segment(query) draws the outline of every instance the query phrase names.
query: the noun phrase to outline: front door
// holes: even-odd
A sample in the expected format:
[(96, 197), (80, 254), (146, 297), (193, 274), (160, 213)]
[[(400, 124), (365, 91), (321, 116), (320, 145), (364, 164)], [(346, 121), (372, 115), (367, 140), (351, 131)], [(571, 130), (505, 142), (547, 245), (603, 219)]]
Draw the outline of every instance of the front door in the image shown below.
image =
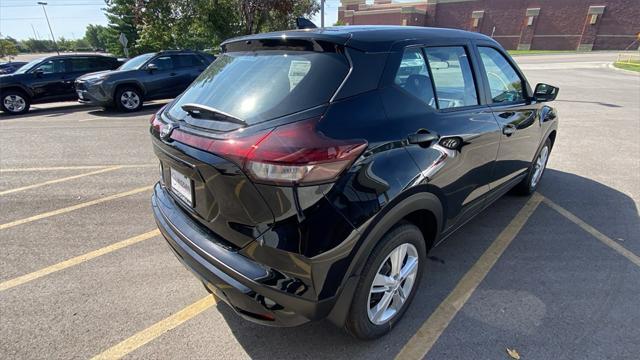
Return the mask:
[(478, 51), (484, 71), (483, 71), (491, 98), (491, 109), (501, 128), (500, 148), (491, 185), (492, 189), (497, 189), (508, 184), (519, 175), (527, 171), (540, 143), (542, 129), (538, 114), (539, 105), (528, 101), (526, 83), (504, 54), (496, 48), (485, 46), (478, 46)]
[(65, 99), (68, 95), (68, 85), (65, 83), (67, 74), (68, 60), (66, 59), (53, 59), (43, 62), (31, 71), (33, 78), (31, 87), (34, 95), (33, 99), (37, 101)]
[(173, 57), (169, 55), (161, 55), (150, 61), (149, 64), (154, 64), (157, 69), (151, 70), (146, 70), (146, 75), (144, 75), (144, 81), (146, 89), (145, 97), (150, 99), (157, 98), (172, 97), (181, 86), (180, 82), (180, 77), (173, 60)]

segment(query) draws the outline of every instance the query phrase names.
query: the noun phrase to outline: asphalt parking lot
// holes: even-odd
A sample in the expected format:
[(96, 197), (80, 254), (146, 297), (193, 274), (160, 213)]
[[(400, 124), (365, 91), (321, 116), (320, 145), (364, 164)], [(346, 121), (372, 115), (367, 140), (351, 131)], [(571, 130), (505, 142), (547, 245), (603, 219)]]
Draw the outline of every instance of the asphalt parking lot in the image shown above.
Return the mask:
[(296, 328), (267, 328), (239, 319), (226, 304), (216, 304), (196, 278), (175, 259), (156, 230), (148, 200), (158, 172), (148, 136), (148, 119), (163, 103), (155, 103), (132, 115), (114, 113), (70, 103), (35, 105), (29, 114), (18, 117), (0, 116), (0, 358), (40, 359), (93, 358), (204, 359), (269, 358), (391, 359), (396, 358), (463, 359), (509, 359), (506, 349), (515, 349), (523, 359), (639, 359), (640, 347), (640, 76), (607, 67), (615, 59), (616, 53), (523, 56), (516, 58), (532, 83), (545, 82), (561, 87), (556, 106), (559, 110), (561, 128), (538, 194), (530, 198), (506, 195), (433, 251), (420, 290), (403, 320), (390, 335), (371, 343), (354, 340), (325, 321)]

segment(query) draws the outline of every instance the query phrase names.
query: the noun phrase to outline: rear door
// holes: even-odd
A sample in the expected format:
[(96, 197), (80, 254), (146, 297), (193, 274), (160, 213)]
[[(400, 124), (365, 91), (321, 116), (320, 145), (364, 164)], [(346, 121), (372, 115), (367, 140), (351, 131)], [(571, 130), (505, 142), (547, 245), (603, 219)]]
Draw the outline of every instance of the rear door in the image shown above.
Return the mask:
[(180, 80), (179, 85), (176, 89), (175, 97), (176, 96), (183, 92), (200, 74), (207, 67), (198, 56), (194, 54), (177, 54), (172, 56)]
[(489, 99), (491, 109), (496, 120), (501, 128), (500, 150), (497, 159), (491, 185), (492, 189), (499, 189), (502, 185), (507, 185), (527, 170), (538, 148), (542, 134), (541, 124), (538, 117), (539, 104), (532, 104), (528, 99), (527, 93), (528, 87), (524, 78), (501, 49), (495, 47), (478, 45), (477, 49)]
[[(412, 132), (407, 134), (409, 143), (408, 150), (422, 171), (421, 183), (436, 186), (445, 204), (446, 222), (443, 231), (448, 232), (480, 209), (489, 190), (489, 181), (498, 149), (499, 133), (497, 124), (480, 94), (482, 83), (476, 76), (477, 72), (468, 43), (462, 42), (454, 45), (446, 44), (441, 46), (409, 47), (405, 49), (397, 71), (393, 86), (385, 90), (384, 100), (388, 116), (397, 122), (405, 122), (405, 116), (413, 123)], [(415, 143), (416, 135), (427, 133), (436, 136), (435, 140)]]

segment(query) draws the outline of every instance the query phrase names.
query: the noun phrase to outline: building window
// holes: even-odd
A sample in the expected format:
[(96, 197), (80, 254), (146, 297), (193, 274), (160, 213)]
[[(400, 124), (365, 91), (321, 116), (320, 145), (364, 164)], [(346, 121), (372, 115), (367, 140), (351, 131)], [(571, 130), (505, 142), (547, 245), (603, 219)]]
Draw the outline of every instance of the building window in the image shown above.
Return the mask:
[(592, 25), (596, 24), (598, 16), (597, 14), (592, 14), (590, 18), (590, 24)]

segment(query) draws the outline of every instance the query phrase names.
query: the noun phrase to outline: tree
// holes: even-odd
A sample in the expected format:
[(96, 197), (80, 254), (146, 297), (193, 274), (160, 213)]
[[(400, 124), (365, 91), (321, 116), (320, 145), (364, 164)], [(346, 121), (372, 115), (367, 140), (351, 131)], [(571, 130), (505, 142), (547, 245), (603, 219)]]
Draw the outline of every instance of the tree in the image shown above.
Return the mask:
[(101, 25), (97, 25), (89, 24), (85, 31), (85, 35), (84, 40), (86, 40), (93, 49), (106, 49), (107, 45), (108, 33), (108, 28)]
[(118, 55), (124, 55), (124, 51), (118, 40), (121, 33), (127, 36), (131, 57), (145, 50), (138, 48), (136, 43), (138, 39), (138, 29), (142, 24), (142, 17), (146, 3), (152, 0), (105, 0), (106, 6), (105, 12), (109, 23), (105, 38), (106, 47), (109, 52)]
[[(106, 48), (114, 54), (122, 55), (122, 48), (118, 41), (119, 33), (123, 33), (128, 37), (130, 51), (132, 55), (144, 52), (166, 49), (204, 49), (216, 47), (227, 38), (265, 31), (281, 30), (294, 28), (296, 17), (314, 15), (319, 9), (318, 0), (144, 0), (105, 0), (107, 5), (106, 12), (109, 23), (105, 38)], [(92, 40), (97, 30), (87, 28), (86, 40), (97, 44), (98, 40)]]
[(0, 39), (0, 58), (8, 57), (10, 58), (18, 54), (18, 49), (15, 43), (8, 39)]

